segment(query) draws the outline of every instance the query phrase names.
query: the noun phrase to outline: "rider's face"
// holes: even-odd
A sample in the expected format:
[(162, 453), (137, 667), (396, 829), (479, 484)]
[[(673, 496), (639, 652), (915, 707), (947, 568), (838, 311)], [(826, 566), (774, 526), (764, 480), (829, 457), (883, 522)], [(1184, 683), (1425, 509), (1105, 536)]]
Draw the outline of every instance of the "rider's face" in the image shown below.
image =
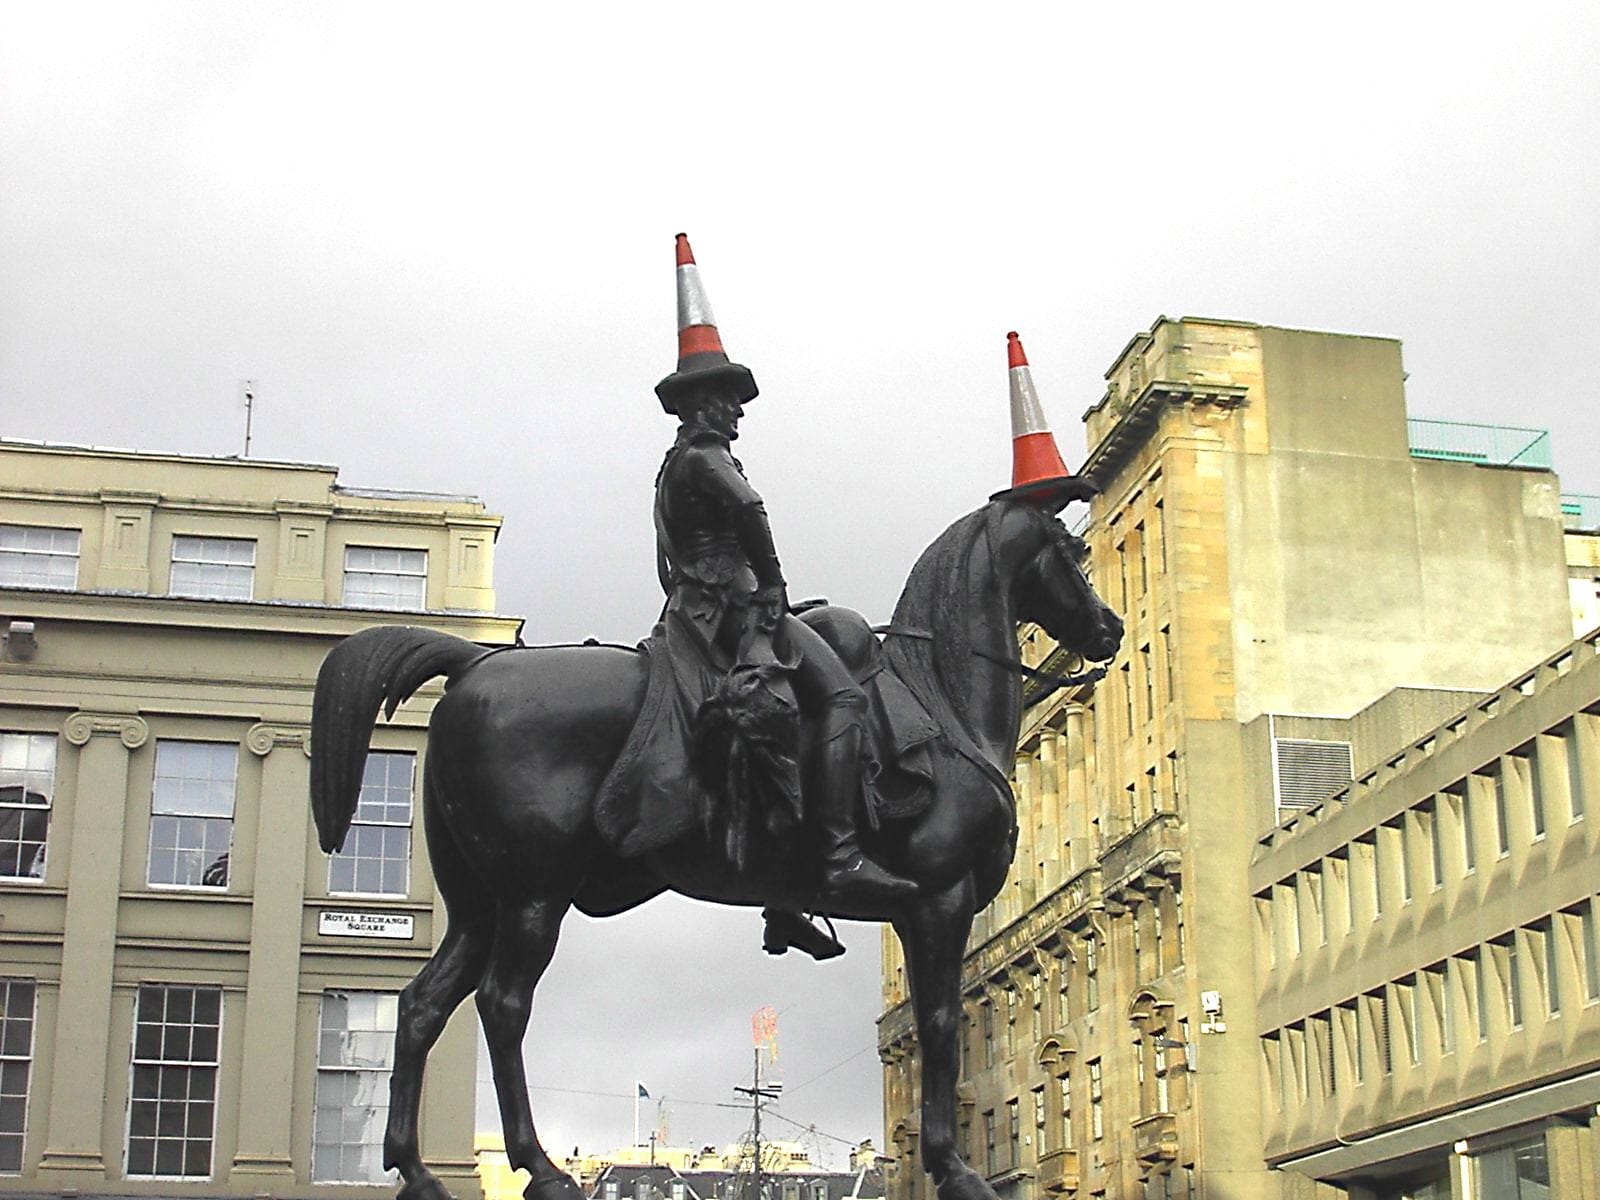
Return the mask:
[(699, 405), (699, 421), (707, 428), (732, 440), (738, 437), (737, 424), (743, 412), (742, 403), (731, 393), (718, 391), (706, 396)]

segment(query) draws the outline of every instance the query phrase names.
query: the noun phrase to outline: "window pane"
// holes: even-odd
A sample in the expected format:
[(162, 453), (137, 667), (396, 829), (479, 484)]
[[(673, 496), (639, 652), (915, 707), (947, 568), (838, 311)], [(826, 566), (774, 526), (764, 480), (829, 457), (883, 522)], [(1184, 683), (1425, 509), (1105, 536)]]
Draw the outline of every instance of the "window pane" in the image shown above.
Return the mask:
[(328, 889), (335, 893), (402, 896), (408, 893), (411, 844), (412, 793), (415, 771), (415, 756), (409, 753), (373, 752), (368, 755), (355, 818), (341, 850), (330, 857)]
[(343, 603), (350, 606), (402, 610), (421, 610), (425, 604), (427, 551), (352, 546), (346, 548)]
[(0, 736), (0, 878), (41, 878), (44, 874), (46, 845), (53, 797), (56, 748), (56, 735), (3, 732)]
[(80, 537), (79, 530), (0, 525), (0, 585), (6, 586), (69, 589), (76, 587)]
[(248, 539), (213, 538), (177, 536), (173, 541), (169, 593), (178, 596), (250, 600), (253, 596), (253, 576), (255, 557), (255, 542)]
[(398, 998), (386, 994), (328, 992), (323, 997), (313, 1129), (312, 1179), (321, 1181), (384, 1182), (395, 1178), (382, 1167), (382, 1142), (388, 1115), (388, 1088)]
[(209, 1177), (211, 1173), (221, 1000), (220, 989), (170, 985), (141, 985), (136, 1006), (126, 1171), (131, 1176)]

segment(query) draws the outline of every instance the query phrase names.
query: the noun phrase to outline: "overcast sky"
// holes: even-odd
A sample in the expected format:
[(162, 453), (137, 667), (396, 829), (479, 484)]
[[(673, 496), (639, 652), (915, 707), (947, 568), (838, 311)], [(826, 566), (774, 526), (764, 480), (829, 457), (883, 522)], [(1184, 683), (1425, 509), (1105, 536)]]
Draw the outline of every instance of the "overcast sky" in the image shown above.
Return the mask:
[[(345, 484), (473, 492), (506, 518), (497, 553), (500, 608), (528, 616), (527, 640), (639, 639), (658, 611), (649, 508), (653, 475), (673, 431), (651, 391), (675, 360), (672, 234), (690, 231), (728, 351), (758, 374), (739, 452), (768, 507), (795, 598), (823, 593), (885, 620), (915, 554), (945, 525), (1009, 480), (1004, 332), (1020, 329), (1069, 463), (1084, 453), (1080, 420), (1122, 345), (1159, 315), (1205, 315), (1403, 338), (1412, 415), (1548, 427), (1565, 491), (1600, 492), (1592, 338), (1600, 312), (1600, 7), (1589, 4), (1447, 5), (966, 6), (948, 20), (937, 6), (597, 5), (540, 6), (9, 4), (0, 9), (0, 435), (217, 455), (242, 449), (241, 379), (258, 381), (254, 455), (339, 464)], [(674, 1142), (727, 1141), (747, 1117), (715, 1106), (749, 1073), (749, 1011), (768, 1002), (781, 1009), (785, 1116), (849, 1139), (882, 1135), (872, 1019), (878, 1010), (876, 930), (862, 927), (846, 959), (817, 968), (761, 956), (757, 916), (660, 901), (621, 921), (572, 920), (537, 1007), (530, 1043), (536, 1113), (551, 1150), (600, 1149), (631, 1138), (634, 1079), (668, 1100)]]

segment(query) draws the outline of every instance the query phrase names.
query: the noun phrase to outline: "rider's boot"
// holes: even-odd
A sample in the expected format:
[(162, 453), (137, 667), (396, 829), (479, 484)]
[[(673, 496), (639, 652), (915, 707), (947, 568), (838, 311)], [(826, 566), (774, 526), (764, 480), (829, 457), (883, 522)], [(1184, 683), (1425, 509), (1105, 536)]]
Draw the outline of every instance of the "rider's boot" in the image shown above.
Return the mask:
[(901, 902), (914, 897), (918, 885), (889, 871), (867, 858), (860, 848), (856, 828), (856, 807), (863, 787), (860, 752), (862, 732), (857, 711), (843, 703), (830, 712), (826, 739), (821, 749), (813, 819), (822, 843), (824, 895), (854, 902)]
[(763, 947), (768, 954), (782, 955), (792, 948), (799, 949), (820, 962), (845, 954), (845, 948), (832, 933), (817, 926), (796, 911), (769, 907), (762, 912), (765, 922)]

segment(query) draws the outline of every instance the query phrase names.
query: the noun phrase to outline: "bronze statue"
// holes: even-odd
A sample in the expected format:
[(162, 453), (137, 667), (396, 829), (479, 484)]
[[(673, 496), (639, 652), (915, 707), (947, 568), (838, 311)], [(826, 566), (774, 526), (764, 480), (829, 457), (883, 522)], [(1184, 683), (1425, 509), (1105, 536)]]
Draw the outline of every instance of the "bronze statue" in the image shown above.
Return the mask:
[[(667, 607), (659, 630), (638, 650), (593, 645), (493, 650), (417, 626), (369, 628), (337, 645), (320, 669), (313, 710), (312, 807), (323, 850), (337, 850), (351, 825), (373, 724), (436, 675), (449, 681), (430, 721), (423, 801), (425, 833), (448, 924), (438, 949), (400, 997), (384, 1163), (402, 1174), (402, 1200), (444, 1200), (448, 1193), (418, 1157), (417, 1124), (423, 1064), (452, 1010), (476, 991), (511, 1165), (530, 1172), (527, 1200), (578, 1200), (582, 1192), (547, 1156), (534, 1130), (520, 1049), (535, 991), (569, 907), (597, 917), (624, 912), (668, 888), (701, 899), (770, 909), (783, 936), (800, 911), (893, 924), (905, 950), (922, 1050), (922, 1159), (943, 1200), (994, 1200), (993, 1190), (956, 1153), (955, 1097), (960, 964), (974, 913), (999, 892), (1010, 866), (1018, 830), (1009, 783), (1022, 707), (1017, 623), (1030, 620), (1089, 661), (1109, 660), (1120, 644), (1123, 624), (1095, 595), (1080, 566), (1087, 547), (1052, 514), (1090, 489), (1039, 442), (1030, 383), (1019, 409), (1013, 335), (1013, 415), (1021, 411), (1014, 485), (951, 526), (919, 557), (881, 643), (858, 613), (829, 605), (790, 615), (761, 502), (728, 451), (742, 403), (756, 392), (748, 371), (692, 340), (659, 395), (685, 424), (663, 467), (656, 508)], [(800, 850), (821, 830), (821, 857)]]
[[(752, 784), (755, 794), (728, 798), (746, 809), (774, 790), (781, 796), (780, 808), (820, 834), (820, 889), (812, 908), (840, 898), (882, 902), (909, 899), (917, 888), (864, 856), (855, 830), (870, 769), (863, 742), (867, 697), (824, 639), (789, 612), (786, 588), (764, 504), (730, 450), (745, 406), (759, 394), (752, 373), (726, 354), (686, 234), (676, 235), (679, 337), (679, 367), (656, 387), (663, 410), (683, 420), (657, 476), (655, 507), (659, 577), (669, 597), (656, 638), (674, 660), (675, 677), (701, 739), (712, 736), (707, 722), (720, 726), (728, 737), (774, 746), (778, 753), (752, 758), (767, 774)], [(820, 958), (836, 956), (844, 947), (791, 912), (769, 908), (764, 945), (779, 954), (793, 944)], [(813, 777), (802, 786), (798, 769), (801, 713), (814, 728)], [(739, 790), (742, 780), (716, 770), (703, 788)], [(666, 757), (686, 741), (676, 729), (668, 729)], [(707, 753), (699, 757), (719, 762), (728, 755)]]

